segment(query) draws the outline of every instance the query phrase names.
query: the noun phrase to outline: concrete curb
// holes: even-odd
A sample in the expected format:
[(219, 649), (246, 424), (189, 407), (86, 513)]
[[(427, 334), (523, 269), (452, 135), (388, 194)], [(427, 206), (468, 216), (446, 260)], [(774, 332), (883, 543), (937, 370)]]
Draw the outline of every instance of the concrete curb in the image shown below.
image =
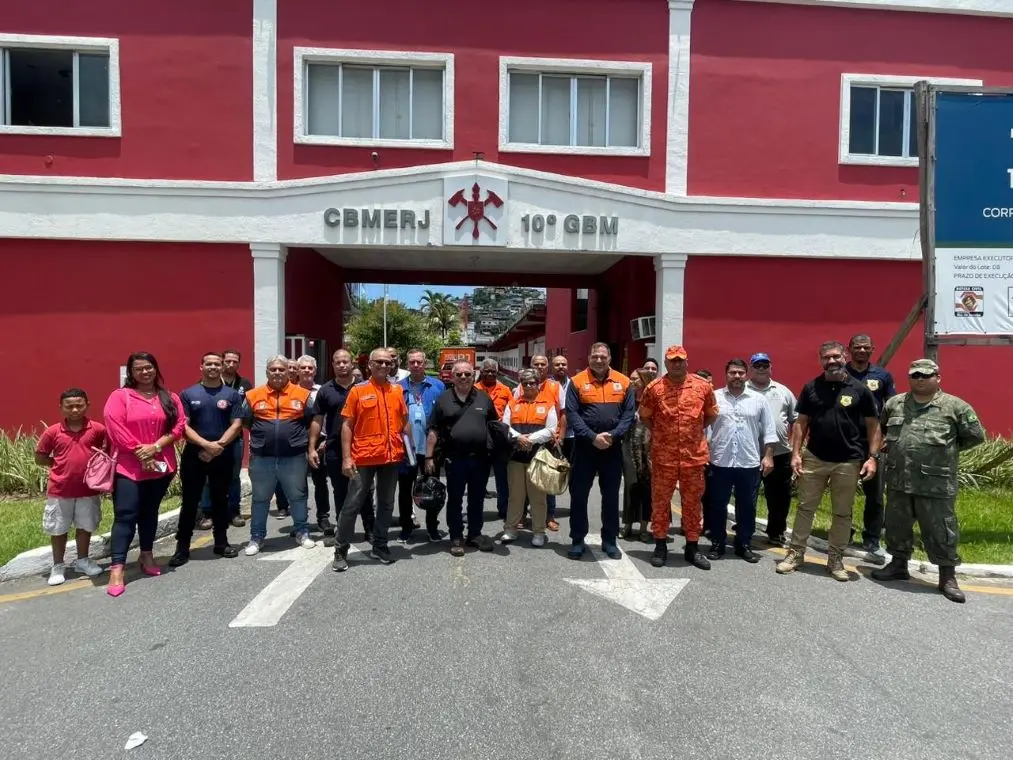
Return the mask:
[[(991, 578), (1000, 578), (1013, 579), (1013, 565), (962, 564), (956, 568), (957, 576), (986, 579)], [(938, 574), (938, 568), (928, 561), (912, 560), (908, 562), (909, 572), (934, 575)], [(825, 553), (830, 549), (827, 541), (818, 537), (810, 536), (807, 543), (808, 547)], [(850, 546), (843, 551), (845, 556), (869, 561), (869, 554)], [(735, 517), (734, 505), (730, 504), (727, 509), (728, 517), (734, 521)], [(766, 529), (767, 521), (757, 517), (756, 523), (758, 528)], [(886, 557), (888, 562), (893, 558), (887, 552)], [(790, 529), (785, 532), (790, 536)]]
[[(53, 565), (51, 548), (49, 544), (20, 553), (0, 568), (0, 583), (13, 580), (48, 574)], [(159, 515), (155, 541), (175, 534), (178, 525), (180, 509)], [(91, 537), (89, 557), (96, 560), (107, 558), (111, 555), (111, 534), (108, 533)], [(241, 488), (241, 513), (247, 512), (252, 489), (247, 470), (243, 469), (240, 476)], [(76, 546), (72, 537), (68, 541), (65, 557), (65, 561), (68, 565), (77, 558)], [(136, 536), (131, 548), (138, 546)]]

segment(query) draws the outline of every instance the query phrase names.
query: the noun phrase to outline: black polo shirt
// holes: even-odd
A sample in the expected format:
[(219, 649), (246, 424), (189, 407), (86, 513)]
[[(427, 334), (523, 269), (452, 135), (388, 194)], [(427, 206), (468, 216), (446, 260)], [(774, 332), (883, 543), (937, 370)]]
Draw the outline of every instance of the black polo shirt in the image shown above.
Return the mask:
[(799, 414), (809, 416), (809, 432), (808, 449), (815, 456), (823, 461), (835, 463), (867, 459), (869, 455), (865, 426), (867, 418), (878, 418), (875, 398), (866, 386), (849, 375), (845, 381), (828, 381), (821, 375), (804, 386), (798, 398), (796, 409)]
[(231, 382), (224, 381), (223, 377), (223, 384), (245, 395), (245, 393), (254, 387), (253, 383), (248, 379), (241, 376), (237, 375), (235, 379)]
[(459, 397), (453, 387), (449, 387), (437, 400), (429, 420), (429, 430), (436, 433), (438, 446), (442, 456), (450, 459), (476, 455), (488, 456), (490, 443), (488, 423), (497, 420), (498, 416), (491, 398), (486, 392), (473, 387), (463, 402)]
[(328, 450), (340, 453), (340, 436), (343, 419), (341, 413), (350, 390), (355, 385), (354, 381), (346, 387), (338, 383), (335, 378), (322, 385), (317, 391), (312, 412), (314, 416), (324, 416), (323, 428)]

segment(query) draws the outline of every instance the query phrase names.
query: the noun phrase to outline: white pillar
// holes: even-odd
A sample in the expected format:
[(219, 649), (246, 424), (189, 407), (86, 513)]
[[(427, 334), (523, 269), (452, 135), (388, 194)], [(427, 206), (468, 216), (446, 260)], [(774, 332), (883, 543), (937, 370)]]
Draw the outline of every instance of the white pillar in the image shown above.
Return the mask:
[(247, 373), (256, 384), (263, 383), (267, 362), (272, 356), (283, 353), (285, 334), (285, 263), (288, 250), (282, 245), (270, 243), (251, 243), (250, 248), (253, 260), (254, 308), (254, 368)]
[(253, 181), (262, 182), (277, 180), (277, 0), (253, 0), (252, 58), (253, 98)]
[(662, 355), (670, 345), (683, 344), (685, 269), (688, 257), (684, 254), (664, 253), (655, 256), (656, 288), (655, 327), (656, 333), (655, 342), (660, 361)]
[(689, 121), (691, 15), (695, 0), (669, 0), (668, 112), (666, 160), (666, 193), (681, 196), (687, 196), (689, 148), (688, 143)]

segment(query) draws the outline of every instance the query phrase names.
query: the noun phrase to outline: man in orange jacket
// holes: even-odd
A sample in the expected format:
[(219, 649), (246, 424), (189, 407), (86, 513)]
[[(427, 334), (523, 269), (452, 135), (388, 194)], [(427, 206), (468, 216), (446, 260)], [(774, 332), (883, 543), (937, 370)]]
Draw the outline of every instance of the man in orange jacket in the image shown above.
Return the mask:
[(350, 481), (350, 489), (339, 514), (332, 570), (340, 572), (348, 569), (347, 556), (357, 516), (375, 480), (376, 514), (372, 547), (369, 556), (385, 565), (395, 562), (387, 546), (389, 527), (393, 512), (399, 466), (406, 455), (403, 435), (412, 436), (407, 407), (401, 385), (387, 381), (393, 360), (388, 349), (375, 349), (369, 356), (370, 380), (352, 387), (341, 412), (345, 420), (341, 433), (342, 472)]

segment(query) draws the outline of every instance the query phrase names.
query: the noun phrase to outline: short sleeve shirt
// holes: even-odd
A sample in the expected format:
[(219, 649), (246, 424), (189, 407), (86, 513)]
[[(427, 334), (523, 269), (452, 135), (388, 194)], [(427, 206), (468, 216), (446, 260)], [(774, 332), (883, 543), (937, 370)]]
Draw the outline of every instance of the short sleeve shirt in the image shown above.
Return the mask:
[(190, 427), (203, 438), (209, 441), (218, 441), (235, 419), (241, 419), (245, 413), (245, 398), (240, 392), (224, 384), (216, 387), (209, 387), (199, 383), (184, 390), (179, 396)]
[(64, 423), (49, 426), (41, 435), (36, 448), (37, 453), (51, 457), (53, 461), (49, 474), (47, 493), (50, 497), (67, 499), (84, 498), (96, 494), (83, 483), (88, 463), (93, 453), (92, 448), (104, 449), (106, 445), (106, 431), (104, 426), (100, 423), (85, 419), (82, 429), (74, 432)]
[(718, 411), (717, 403), (713, 389), (707, 381), (694, 375), (689, 375), (680, 383), (675, 383), (666, 376), (656, 379), (645, 390), (641, 398), (640, 415), (642, 420), (650, 419), (652, 423), (651, 448), (652, 465), (656, 467), (703, 466), (709, 462), (709, 450), (704, 430), (705, 419), (717, 417)]
[(341, 414), (352, 385), (345, 387), (333, 379), (321, 386), (315, 397), (312, 414), (324, 417), (324, 427), (328, 449), (340, 453), (340, 435), (342, 423), (342, 418)]
[(821, 375), (804, 386), (798, 398), (797, 413), (809, 417), (809, 438), (807, 446), (810, 452), (820, 460), (836, 463), (866, 459), (869, 455), (865, 430), (866, 418), (878, 418), (875, 399), (866, 386), (849, 375), (845, 381), (828, 381)]

